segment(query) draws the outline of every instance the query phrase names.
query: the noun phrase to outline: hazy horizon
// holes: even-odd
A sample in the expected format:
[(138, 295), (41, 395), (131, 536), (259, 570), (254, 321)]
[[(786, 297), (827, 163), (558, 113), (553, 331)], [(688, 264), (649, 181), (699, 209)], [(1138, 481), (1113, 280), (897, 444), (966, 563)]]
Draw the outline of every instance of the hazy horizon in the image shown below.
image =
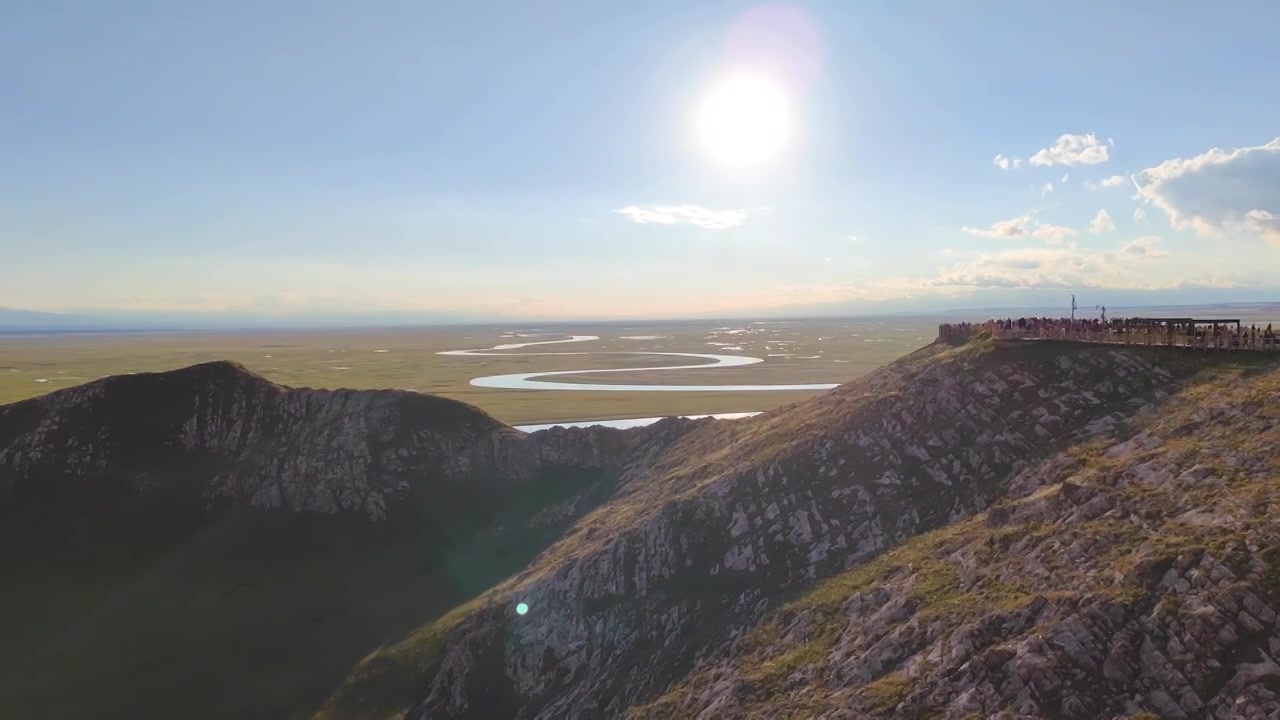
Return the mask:
[(602, 6), (577, 0), (519, 6), (484, 1), (460, 5), (227, 2), (199, 8), (124, 0), (102, 5), (21, 4), (0, 28), (0, 88), (15, 110), (0, 121), (6, 161), (0, 168), (0, 306), (81, 314), (279, 319), (404, 313), (448, 317), (614, 318), (921, 311), (932, 308), (1063, 306), (1073, 291), (1088, 305), (1195, 304), (1280, 298), (1280, 94), (1263, 92), (1280, 57), (1274, 38), (1280, 4), (1249, 0), (1212, 8), (1193, 2), (1030, 4), (980, 14), (957, 4), (909, 2), (851, 7), (833, 0), (790, 3), (708, 2)]
[[(523, 327), (660, 325), (665, 323), (821, 320), (934, 317), (940, 320), (1030, 315), (1066, 316), (1069, 311), (1069, 304), (1028, 304), (918, 308), (891, 306), (860, 312), (828, 308), (808, 308), (809, 312), (786, 312), (784, 308), (774, 312), (666, 315), (619, 317), (582, 315), (570, 316), (464, 315), (413, 313), (361, 313), (301, 315), (265, 315), (246, 313), (119, 312), (60, 314), (0, 307), (0, 333), (87, 332), (245, 330), (375, 330), (414, 327)], [(1280, 301), (1246, 300), (1196, 303), (1079, 304), (1077, 317), (1096, 317), (1105, 306), (1113, 317), (1123, 317), (1127, 312), (1167, 310), (1181, 312), (1213, 308), (1242, 309), (1250, 316), (1280, 317)]]

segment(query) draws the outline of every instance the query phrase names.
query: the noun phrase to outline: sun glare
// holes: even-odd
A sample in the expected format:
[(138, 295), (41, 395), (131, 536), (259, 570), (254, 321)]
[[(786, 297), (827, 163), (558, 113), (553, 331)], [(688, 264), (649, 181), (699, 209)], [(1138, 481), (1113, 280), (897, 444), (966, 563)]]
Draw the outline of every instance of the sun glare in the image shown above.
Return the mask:
[(789, 117), (787, 99), (777, 86), (763, 78), (755, 76), (739, 76), (730, 79), (715, 87), (699, 106), (696, 120), (698, 135), (704, 147), (719, 162), (731, 168), (743, 168), (760, 164), (776, 154), (786, 142), (789, 129)]

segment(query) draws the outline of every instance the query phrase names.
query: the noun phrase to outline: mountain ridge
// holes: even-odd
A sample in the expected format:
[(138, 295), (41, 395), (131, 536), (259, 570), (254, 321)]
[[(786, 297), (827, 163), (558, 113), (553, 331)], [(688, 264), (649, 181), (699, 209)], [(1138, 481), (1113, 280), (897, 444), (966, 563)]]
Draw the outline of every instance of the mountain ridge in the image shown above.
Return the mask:
[(842, 712), (874, 716), (960, 718), (1014, 713), (1034, 717), (1271, 717), (1280, 712), (1277, 619), (1280, 597), (1279, 459), (1273, 451), (1280, 434), (1280, 371), (1273, 367), (1259, 375), (1233, 371), (1195, 386), (1187, 400), (1156, 405), (1137, 412), (1120, 438), (1103, 433), (1013, 477), (1004, 500), (972, 518), (914, 538), (864, 566), (842, 573), (776, 610), (752, 632), (654, 702), (633, 711), (634, 718), (687, 716), (753, 717), (840, 717)]
[(23, 619), (0, 649), (0, 717), (309, 717), (349, 669), (378, 645), (393, 641), (518, 569), (582, 513), (607, 497), (619, 468), (647, 463), (654, 452), (704, 421), (669, 419), (643, 429), (563, 428), (524, 434), (461, 402), (402, 391), (314, 390), (279, 386), (232, 363), (212, 362), (168, 372), (114, 377), (0, 407), (0, 587), (0, 615)]
[[(665, 476), (658, 466), (637, 490), (636, 510), (628, 513), (625, 493), (585, 517), (559, 542), (449, 631), (446, 652), (426, 674), (432, 680), (409, 717), (614, 717), (652, 697), (752, 624), (793, 589), (866, 562), (916, 536), (983, 513), (1020, 474), (1070, 445), (1117, 432), (1135, 413), (1158, 406), (1217, 362), (1202, 355), (1051, 343), (1011, 345), (979, 341), (957, 349), (936, 344), (816, 399), (741, 423), (703, 428), (681, 441), (687, 447), (715, 450), (672, 459), (677, 470)], [(610, 516), (609, 532), (591, 534), (593, 519)], [(518, 600), (532, 608), (527, 616), (514, 615), (510, 607)], [(734, 450), (753, 459), (754, 465), (735, 467)], [(484, 693), (473, 691), (472, 676), (486, 677)], [(691, 709), (723, 711), (721, 703)], [(682, 566), (710, 573), (689, 575)]]
[(405, 493), (404, 473), (447, 470), (453, 456), (504, 426), (478, 409), (444, 398), (399, 391), (331, 391), (285, 388), (228, 361), (214, 361), (172, 371), (106, 378), (0, 408), (0, 477), (68, 476), (79, 476), (94, 472), (145, 473), (145, 464), (163, 458), (202, 456), (197, 474), (206, 475), (211, 499), (226, 498), (259, 507), (326, 512), (360, 509), (374, 519), (385, 517), (387, 503)]

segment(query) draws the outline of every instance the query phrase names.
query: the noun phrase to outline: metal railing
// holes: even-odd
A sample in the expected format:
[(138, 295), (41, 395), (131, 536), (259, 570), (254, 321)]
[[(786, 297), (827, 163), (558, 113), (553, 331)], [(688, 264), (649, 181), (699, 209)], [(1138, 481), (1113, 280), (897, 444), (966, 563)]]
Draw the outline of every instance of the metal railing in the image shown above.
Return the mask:
[(1237, 351), (1280, 352), (1280, 336), (1245, 330), (1237, 333), (1233, 330), (1215, 333), (1209, 330), (1192, 332), (1156, 328), (1108, 325), (1044, 325), (1022, 328), (1007, 328), (999, 323), (992, 322), (980, 324), (939, 326), (939, 337), (946, 339), (967, 339), (986, 332), (997, 341), (1060, 341), (1140, 347), (1176, 347), (1198, 349), (1209, 351)]

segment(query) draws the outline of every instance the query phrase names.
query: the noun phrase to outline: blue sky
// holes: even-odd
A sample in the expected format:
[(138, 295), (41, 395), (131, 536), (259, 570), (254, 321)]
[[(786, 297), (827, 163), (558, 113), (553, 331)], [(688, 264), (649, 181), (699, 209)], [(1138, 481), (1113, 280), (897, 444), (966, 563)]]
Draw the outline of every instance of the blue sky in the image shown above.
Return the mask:
[[(1041, 304), (1075, 291), (1089, 304), (1143, 296), (1168, 300), (1276, 299), (1280, 256), (1280, 93), (1269, 90), (1280, 62), (1280, 4), (1268, 1), (957, 3), (526, 2), (227, 2), (222, 3), (9, 1), (0, 38), (0, 306), (55, 310), (176, 310), (287, 314), (395, 310), (548, 316), (713, 313), (830, 304), (861, 309)], [(711, 89), (746, 69), (765, 76), (787, 96), (792, 128), (781, 151), (762, 165), (735, 170), (711, 159), (694, 131), (695, 110)]]

